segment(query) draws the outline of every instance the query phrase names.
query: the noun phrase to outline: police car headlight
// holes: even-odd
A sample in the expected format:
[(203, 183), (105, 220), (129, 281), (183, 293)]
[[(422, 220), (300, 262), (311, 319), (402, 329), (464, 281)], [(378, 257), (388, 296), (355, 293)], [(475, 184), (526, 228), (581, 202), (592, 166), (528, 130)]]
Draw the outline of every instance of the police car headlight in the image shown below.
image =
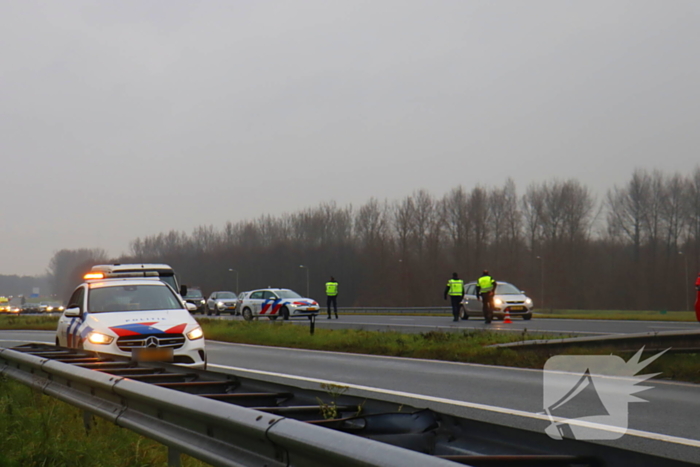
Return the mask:
[(107, 345), (111, 343), (115, 339), (111, 336), (97, 332), (92, 332), (88, 334), (87, 338), (90, 343), (95, 344)]
[(189, 340), (196, 340), (202, 338), (203, 336), (203, 332), (201, 327), (196, 327), (196, 328), (190, 331), (186, 334)]
[(494, 299), (494, 304), (498, 306), (502, 305), (502, 303), (503, 303), (501, 299), (497, 298)]

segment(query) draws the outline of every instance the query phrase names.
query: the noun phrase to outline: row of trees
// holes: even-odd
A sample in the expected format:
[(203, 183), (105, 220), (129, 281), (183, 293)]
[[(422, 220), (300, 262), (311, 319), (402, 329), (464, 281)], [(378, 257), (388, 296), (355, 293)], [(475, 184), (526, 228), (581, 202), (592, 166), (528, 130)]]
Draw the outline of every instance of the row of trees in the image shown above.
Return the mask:
[[(120, 262), (141, 261), (170, 263), (187, 284), (200, 286), (205, 291), (234, 290), (237, 279), (242, 290), (270, 286), (290, 287), (306, 294), (308, 276), (311, 297), (324, 297), (324, 284), (331, 274), (340, 282), (340, 305), (421, 306), (440, 304), (446, 281), (454, 270), (467, 280), (475, 280), (485, 267), (498, 279), (513, 282), (546, 308), (619, 309), (685, 309), (694, 302), (694, 278), (700, 256), (700, 167), (689, 176), (656, 171), (636, 170), (626, 185), (612, 188), (600, 200), (577, 180), (556, 180), (531, 184), (520, 196), (512, 179), (500, 187), (456, 187), (440, 198), (423, 189), (394, 202), (371, 199), (357, 208), (328, 202), (295, 213), (227, 223), (221, 230), (211, 226), (199, 226), (190, 234), (174, 231), (133, 240), (129, 253), (115, 260)], [(65, 295), (78, 276), (73, 269), (108, 259), (102, 250), (65, 250), (55, 255), (49, 268), (56, 287)]]

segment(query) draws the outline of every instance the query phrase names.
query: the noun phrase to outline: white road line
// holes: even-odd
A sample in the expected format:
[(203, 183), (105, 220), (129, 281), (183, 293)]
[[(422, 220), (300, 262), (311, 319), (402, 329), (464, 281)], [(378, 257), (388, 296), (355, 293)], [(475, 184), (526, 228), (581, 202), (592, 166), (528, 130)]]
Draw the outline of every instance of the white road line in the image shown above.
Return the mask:
[(700, 448), (700, 440), (689, 439), (638, 430), (630, 429), (595, 423), (586, 422), (580, 420), (555, 417), (551, 418), (545, 414), (534, 413), (488, 405), (455, 400), (438, 397), (410, 393), (341, 382), (279, 373), (213, 364), (207, 366), (261, 375), (272, 376), (321, 384), (331, 384), (343, 386), (359, 390), (416, 399), (503, 414), (550, 422), (555, 421), (605, 431), (624, 434), (652, 440), (682, 445), (691, 447)]

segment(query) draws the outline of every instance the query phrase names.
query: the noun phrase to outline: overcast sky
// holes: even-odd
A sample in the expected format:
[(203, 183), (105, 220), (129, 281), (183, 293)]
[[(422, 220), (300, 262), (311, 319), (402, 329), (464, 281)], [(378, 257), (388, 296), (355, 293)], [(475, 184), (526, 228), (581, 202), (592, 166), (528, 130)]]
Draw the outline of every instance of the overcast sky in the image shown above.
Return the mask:
[(512, 176), (521, 195), (529, 183), (576, 178), (601, 197), (607, 189), (625, 184), (636, 167), (689, 174), (700, 162), (700, 1), (566, 1), (374, 0), (264, 1), (135, 1), (0, 0), (0, 135), (1, 179), (0, 274), (43, 274), (53, 253), (64, 248), (103, 248), (115, 256), (127, 251), (130, 240), (175, 229), (190, 233), (194, 227), (292, 212), (330, 200), (358, 206), (373, 197), (395, 201), (422, 187), (438, 197), (453, 187), (500, 186)]

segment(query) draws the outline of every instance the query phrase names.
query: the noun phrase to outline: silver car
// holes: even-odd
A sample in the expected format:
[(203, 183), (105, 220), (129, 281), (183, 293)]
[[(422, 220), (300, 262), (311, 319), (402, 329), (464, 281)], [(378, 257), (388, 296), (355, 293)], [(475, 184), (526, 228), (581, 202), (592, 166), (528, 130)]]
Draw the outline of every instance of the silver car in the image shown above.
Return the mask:
[[(534, 307), (532, 299), (526, 296), (524, 292), (508, 282), (496, 281), (497, 285), (494, 296), (493, 311), (493, 319), (502, 319), (505, 315), (506, 309), (511, 317), (520, 316), (525, 320), (530, 320), (532, 317), (532, 311)], [(463, 319), (473, 316), (483, 317), (482, 306), (482, 302), (476, 298), (476, 282), (472, 282), (465, 285), (465, 295), (462, 302), (461, 313)]]
[(238, 297), (234, 292), (228, 291), (214, 291), (209, 297), (206, 304), (207, 312), (207, 316), (212, 314), (219, 315), (225, 312), (234, 315), (240, 314), (238, 310)]

